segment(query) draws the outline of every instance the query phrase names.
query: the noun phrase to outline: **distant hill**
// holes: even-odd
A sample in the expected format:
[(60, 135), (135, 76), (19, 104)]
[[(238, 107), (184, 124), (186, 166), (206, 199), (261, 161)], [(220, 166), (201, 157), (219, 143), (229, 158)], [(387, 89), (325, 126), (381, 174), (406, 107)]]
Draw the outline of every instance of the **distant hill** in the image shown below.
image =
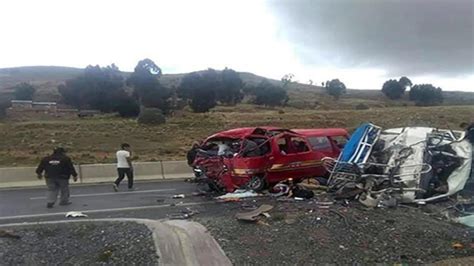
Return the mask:
[[(370, 107), (380, 107), (406, 105), (413, 105), (407, 99), (396, 101), (389, 100), (378, 90), (358, 90), (348, 89), (346, 94), (336, 103), (330, 96), (326, 94), (324, 87), (298, 83), (293, 83), (288, 86), (288, 90), (290, 97), (289, 105), (298, 108), (323, 109), (353, 109), (356, 105), (364, 104)], [(83, 74), (83, 69), (79, 68), (54, 66), (26, 66), (28, 67), (0, 68), (0, 97), (9, 97), (13, 91), (12, 87), (22, 82), (29, 82), (37, 87), (37, 91), (36, 100), (49, 100), (56, 101), (61, 100), (57, 91), (57, 86), (63, 83), (67, 80)], [(450, 91), (444, 91), (445, 105), (467, 105), (474, 104), (474, 93), (470, 92)], [(164, 74), (160, 80), (165, 86), (176, 87), (179, 85), (181, 79), (186, 73), (179, 74)], [(256, 85), (266, 78), (255, 74), (246, 72), (239, 72), (244, 83), (248, 85)], [(268, 79), (270, 82), (280, 84), (280, 80)], [(123, 71), (123, 75), (126, 77), (131, 73)]]
[(13, 91), (12, 87), (20, 83), (25, 82), (31, 83), (37, 87), (37, 100), (45, 101), (48, 100), (57, 101), (59, 97), (57, 90), (57, 86), (64, 82), (65, 80), (73, 78), (79, 75), (83, 72), (84, 69), (68, 67), (46, 66), (31, 66), (27, 67), (3, 68), (0, 69), (0, 96), (9, 97)]
[(39, 83), (44, 82), (56, 82), (54, 81), (62, 82), (65, 80), (75, 77), (79, 75), (83, 72), (83, 69), (77, 68), (68, 67), (46, 66), (32, 66), (28, 67), (4, 68), (0, 68), (0, 89), (11, 87), (18, 83), (25, 82)]

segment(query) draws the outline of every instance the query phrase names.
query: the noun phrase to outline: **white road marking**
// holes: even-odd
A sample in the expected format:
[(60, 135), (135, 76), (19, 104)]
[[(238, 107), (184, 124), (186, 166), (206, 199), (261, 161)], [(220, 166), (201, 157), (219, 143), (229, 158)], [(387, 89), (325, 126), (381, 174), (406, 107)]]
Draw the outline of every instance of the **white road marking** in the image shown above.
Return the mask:
[[(155, 190), (139, 190), (135, 191), (115, 192), (100, 193), (82, 194), (72, 195), (69, 197), (82, 197), (101, 196), (115, 195), (130, 194), (146, 193), (157, 192), (170, 191), (174, 191), (177, 189), (157, 189)], [(29, 199), (31, 200), (46, 199), (45, 195), (41, 197), (33, 197)]]
[(79, 219), (71, 220), (73, 219), (57, 220), (43, 221), (27, 222), (0, 224), (0, 228), (5, 227), (20, 226), (37, 225), (58, 224), (70, 223), (79, 222), (77, 223), (84, 222), (110, 222), (108, 221), (117, 222), (129, 222), (146, 223), (151, 221), (153, 222), (158, 221), (160, 220), (155, 220), (144, 218), (100, 218), (96, 219)]
[[(107, 209), (85, 210), (77, 210), (80, 212), (87, 214), (106, 212), (127, 211), (139, 210), (154, 209), (158, 209), (162, 208), (171, 207), (169, 203), (164, 205), (155, 205), (147, 206), (133, 207), (113, 208)], [(55, 213), (46, 213), (36, 214), (24, 215), (10, 216), (0, 217), (0, 220), (18, 219), (35, 218), (54, 216), (58, 216), (60, 215), (65, 216), (67, 212), (59, 212)], [(175, 205), (177, 207), (182, 207), (200, 205), (212, 204), (216, 202), (211, 201), (209, 202), (192, 202)], [(75, 219), (80, 219), (79, 217)]]
[[(169, 183), (174, 182), (181, 181), (186, 178), (173, 178), (171, 179), (154, 179), (134, 180), (135, 185), (136, 184), (158, 183), (165, 182)], [(38, 185), (29, 186), (9, 187), (0, 187), (0, 191), (8, 191), (27, 190), (31, 190), (43, 188), (45, 187), (45, 184), (40, 184)], [(111, 183), (109, 182), (89, 183), (71, 182), (69, 187), (77, 187), (98, 186), (110, 186)]]

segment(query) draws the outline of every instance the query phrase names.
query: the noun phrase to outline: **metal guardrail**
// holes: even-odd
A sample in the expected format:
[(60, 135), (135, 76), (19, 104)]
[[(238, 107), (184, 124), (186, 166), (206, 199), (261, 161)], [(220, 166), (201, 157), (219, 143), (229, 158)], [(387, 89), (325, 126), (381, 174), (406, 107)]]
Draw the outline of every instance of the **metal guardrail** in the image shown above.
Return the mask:
[[(154, 162), (134, 162), (135, 180), (148, 180), (184, 178), (193, 176), (192, 169), (188, 166), (186, 161), (158, 161)], [(96, 183), (112, 181), (117, 177), (116, 166), (115, 164), (79, 164), (75, 165), (79, 178), (79, 183)], [(10, 167), (8, 168), (0, 168), (0, 187), (8, 187), (8, 183), (15, 184), (15, 186), (28, 186), (28, 184), (35, 185), (42, 184), (44, 181), (36, 179), (35, 171), (36, 167)]]

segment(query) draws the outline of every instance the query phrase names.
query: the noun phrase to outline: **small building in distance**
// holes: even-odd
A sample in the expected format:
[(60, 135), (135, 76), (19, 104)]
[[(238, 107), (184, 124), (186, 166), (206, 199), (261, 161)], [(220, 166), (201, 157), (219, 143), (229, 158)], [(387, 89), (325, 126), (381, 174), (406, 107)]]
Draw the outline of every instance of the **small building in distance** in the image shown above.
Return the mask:
[(11, 103), (11, 107), (13, 111), (42, 111), (51, 112), (55, 113), (57, 110), (57, 103), (55, 102), (37, 102), (26, 100), (12, 100)]
[(97, 110), (80, 110), (72, 108), (66, 105), (58, 104), (55, 102), (39, 102), (28, 100), (11, 100), (11, 107), (7, 111), (8, 117), (19, 120), (38, 119), (63, 118), (72, 118), (76, 117), (83, 118), (92, 117), (101, 113)]
[(11, 108), (17, 110), (32, 109), (33, 105), (33, 101), (29, 100), (11, 100)]
[(32, 105), (33, 110), (47, 111), (56, 112), (57, 110), (57, 103), (55, 102), (33, 102), (33, 107)]

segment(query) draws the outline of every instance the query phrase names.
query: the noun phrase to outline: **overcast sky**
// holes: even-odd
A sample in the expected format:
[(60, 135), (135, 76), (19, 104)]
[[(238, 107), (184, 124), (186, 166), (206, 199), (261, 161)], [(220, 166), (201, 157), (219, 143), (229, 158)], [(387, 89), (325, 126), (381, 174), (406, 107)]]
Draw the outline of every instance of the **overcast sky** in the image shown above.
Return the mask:
[(227, 67), (278, 79), (287, 73), (293, 73), (298, 81), (307, 83), (310, 79), (317, 83), (334, 78), (340, 78), (349, 88), (370, 89), (380, 89), (385, 80), (406, 75), (416, 83), (431, 83), (446, 90), (474, 90), (474, 0), (270, 0), (266, 1), (250, 0), (170, 0), (166, 1), (148, 0), (0, 0), (0, 67), (50, 65), (84, 67), (90, 64), (106, 65), (114, 63), (121, 69), (131, 71), (140, 59), (151, 58), (167, 73), (179, 73), (210, 68), (221, 69)]

